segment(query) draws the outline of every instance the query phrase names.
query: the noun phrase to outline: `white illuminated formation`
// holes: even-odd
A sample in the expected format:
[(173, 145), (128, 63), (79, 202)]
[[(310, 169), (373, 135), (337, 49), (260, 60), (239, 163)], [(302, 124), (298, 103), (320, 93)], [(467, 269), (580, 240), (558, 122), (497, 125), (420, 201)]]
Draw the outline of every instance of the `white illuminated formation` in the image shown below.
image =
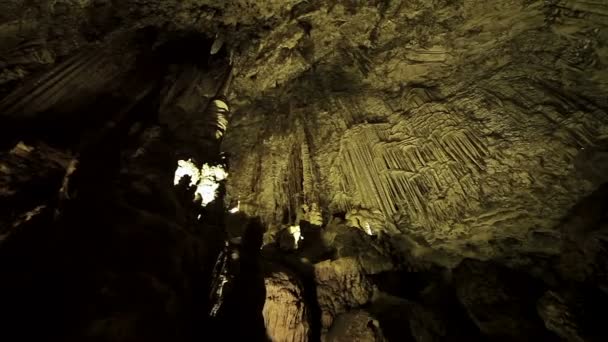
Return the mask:
[(175, 172), (174, 181), (174, 185), (178, 185), (182, 178), (186, 176), (190, 176), (191, 181), (189, 186), (195, 186), (199, 182), (200, 178), (200, 172), (194, 163), (190, 160), (187, 161), (183, 160), (178, 160), (178, 166)]
[(370, 225), (369, 222), (366, 222), (364, 226), (364, 229), (367, 234), (371, 236), (372, 234), (373, 236), (373, 233)]
[(301, 230), (299, 225), (293, 225), (295, 226), (291, 226), (288, 228), (288, 232), (293, 236), (295, 243), (295, 247), (297, 250), (299, 241), (303, 240), (303, 238), (301, 235)]
[(237, 206), (229, 210), (230, 213), (236, 213), (240, 211), (240, 201), (237, 201)]
[(204, 207), (215, 199), (217, 195), (217, 190), (220, 184), (219, 182), (225, 179), (228, 175), (222, 166), (211, 166), (205, 163), (200, 169), (190, 160), (187, 161), (182, 160), (178, 161), (178, 166), (175, 172), (174, 185), (178, 185), (181, 179), (186, 176), (190, 176), (190, 186), (196, 186), (195, 199), (201, 198), (201, 205)]
[(201, 169), (200, 176), (201, 174), (201, 179), (197, 187), (196, 194), (200, 195), (202, 199), (202, 205), (205, 206), (216, 198), (217, 192), (218, 187), (219, 189), (219, 182), (225, 179), (228, 175), (224, 169), (220, 166), (211, 166), (204, 164)]

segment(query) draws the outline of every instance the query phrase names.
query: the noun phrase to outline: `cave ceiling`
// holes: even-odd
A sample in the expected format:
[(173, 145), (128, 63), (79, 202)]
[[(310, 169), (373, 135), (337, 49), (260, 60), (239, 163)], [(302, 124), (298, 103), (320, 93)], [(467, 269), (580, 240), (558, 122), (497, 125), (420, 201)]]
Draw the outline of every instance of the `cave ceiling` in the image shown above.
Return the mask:
[[(352, 227), (390, 234), (410, 241), (418, 253), (450, 265), (464, 257), (487, 259), (515, 253), (556, 253), (561, 242), (560, 225), (573, 206), (608, 180), (608, 20), (608, 4), (601, 0), (499, 0), (304, 1), (110, 0), (7, 1), (0, 3), (0, 88), (4, 112), (14, 116), (21, 110), (42, 112), (77, 94), (91, 94), (109, 84), (123, 84), (116, 88), (134, 98), (142, 93), (129, 87), (130, 67), (137, 63), (127, 33), (152, 28), (162, 42), (178, 32), (195, 32), (215, 41), (212, 50), (219, 50), (234, 65), (234, 78), (228, 98), (234, 109), (222, 148), (230, 158), (226, 200), (252, 216), (258, 216), (274, 231), (301, 219), (321, 226), (342, 215)], [(201, 97), (212, 92), (204, 84), (196, 89)], [(198, 49), (190, 45), (175, 55)], [(39, 72), (47, 76), (32, 83)]]

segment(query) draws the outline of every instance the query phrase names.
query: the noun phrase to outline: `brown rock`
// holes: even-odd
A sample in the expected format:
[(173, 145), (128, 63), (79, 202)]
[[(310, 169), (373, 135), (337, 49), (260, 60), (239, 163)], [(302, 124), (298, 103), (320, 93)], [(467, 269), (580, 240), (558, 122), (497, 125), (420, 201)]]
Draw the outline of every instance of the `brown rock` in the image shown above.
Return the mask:
[(548, 291), (539, 299), (537, 307), (539, 314), (545, 323), (546, 328), (555, 333), (566, 341), (579, 342), (585, 341), (581, 335), (580, 328), (576, 317), (563, 298), (557, 293), (553, 291)]
[(301, 286), (297, 280), (283, 272), (275, 272), (265, 277), (264, 281), (266, 290), (266, 300), (263, 309), (264, 320), (268, 336), (272, 341), (281, 342), (300, 342), (308, 341), (309, 331), (308, 314), (306, 305), (303, 299)]
[(385, 342), (379, 322), (368, 313), (364, 311), (353, 311), (341, 315), (336, 318), (327, 336), (326, 342), (353, 342), (357, 341), (366, 342)]
[(335, 317), (340, 314), (349, 310), (366, 304), (371, 298), (373, 291), (372, 285), (366, 277), (361, 267), (355, 259), (351, 258), (343, 258), (333, 261), (325, 261), (314, 265), (315, 280), (317, 284), (317, 292), (318, 302), (322, 312), (322, 326), (326, 329), (330, 327)]
[(533, 341), (539, 339), (554, 341), (555, 337), (545, 330), (542, 322), (536, 314), (535, 301), (538, 290), (535, 283), (525, 274), (518, 273), (492, 263), (469, 260), (464, 260), (454, 272), (454, 282), (458, 298), (473, 321), (483, 334), (500, 339), (509, 339), (523, 341)]

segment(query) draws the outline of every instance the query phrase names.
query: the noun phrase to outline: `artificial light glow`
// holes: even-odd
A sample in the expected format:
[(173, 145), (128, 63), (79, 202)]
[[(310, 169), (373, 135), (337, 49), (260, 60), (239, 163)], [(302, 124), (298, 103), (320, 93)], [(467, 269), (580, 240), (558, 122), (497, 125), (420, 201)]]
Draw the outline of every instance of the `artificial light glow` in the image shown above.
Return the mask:
[(211, 166), (204, 164), (200, 171), (201, 179), (197, 187), (196, 194), (200, 196), (202, 200), (202, 206), (205, 206), (211, 202), (215, 199), (217, 194), (217, 190), (219, 187), (219, 182), (223, 180), (227, 177), (226, 171), (220, 166)]
[(364, 226), (364, 229), (367, 234), (371, 236), (372, 234), (373, 236), (373, 233), (370, 225), (369, 222), (366, 222)]
[(237, 201), (237, 206), (229, 210), (230, 213), (236, 213), (240, 211), (240, 201)]
[(301, 230), (299, 225), (293, 225), (295, 226), (291, 226), (288, 228), (288, 232), (293, 236), (295, 243), (295, 247), (297, 250), (299, 241), (304, 239), (301, 235)]
[(182, 178), (186, 176), (189, 176), (191, 180), (189, 186), (195, 186), (200, 179), (200, 172), (190, 158), (188, 161), (180, 160), (178, 162), (178, 166), (175, 172), (174, 181), (174, 185), (178, 185)]
[(25, 156), (32, 152), (34, 149), (34, 147), (29, 146), (25, 144), (21, 141), (10, 151), (10, 154), (17, 154), (15, 155)]
[(213, 101), (213, 102), (216, 107), (225, 111), (229, 111), (229, 107), (224, 101), (217, 99)]
[(219, 182), (225, 179), (228, 175), (222, 166), (213, 166), (206, 164), (203, 165), (199, 171), (198, 167), (190, 160), (186, 161), (182, 160), (178, 161), (178, 166), (175, 172), (174, 185), (178, 185), (181, 179), (186, 176), (190, 176), (190, 186), (196, 186), (195, 196), (195, 200), (200, 198), (202, 207), (207, 205), (215, 199), (217, 195), (217, 190), (220, 184)]

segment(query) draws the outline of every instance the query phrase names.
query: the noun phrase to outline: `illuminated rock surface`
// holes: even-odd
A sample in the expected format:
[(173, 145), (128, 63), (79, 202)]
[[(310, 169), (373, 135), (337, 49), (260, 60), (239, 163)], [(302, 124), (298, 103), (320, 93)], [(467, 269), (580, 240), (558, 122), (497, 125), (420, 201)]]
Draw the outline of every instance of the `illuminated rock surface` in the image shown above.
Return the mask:
[(317, 294), (320, 307), (322, 311), (322, 326), (326, 329), (332, 325), (333, 321), (336, 316), (349, 310), (349, 309), (358, 307), (368, 303), (372, 294), (372, 285), (365, 277), (358, 264), (353, 259), (347, 258), (343, 258), (335, 261), (325, 261), (315, 265), (315, 279), (317, 283)]
[(338, 317), (335, 322), (326, 341), (352, 341), (356, 340), (371, 341), (385, 341), (381, 332), (378, 321), (365, 312), (356, 312), (356, 311)]
[(601, 320), (589, 313), (608, 304), (608, 188), (608, 3), (603, 0), (381, 0), (375, 1), (227, 0), (56, 0), (4, 1), (0, 5), (0, 300), (6, 329), (0, 332), (0, 340), (18, 340), (201, 341), (217, 334), (229, 339), (289, 341), (606, 341)]
[(305, 302), (302, 299), (302, 292), (301, 287), (295, 279), (282, 272), (278, 272), (265, 277), (266, 300), (264, 305), (263, 312), (266, 330), (269, 337), (274, 341), (308, 341), (309, 334), (308, 313)]

